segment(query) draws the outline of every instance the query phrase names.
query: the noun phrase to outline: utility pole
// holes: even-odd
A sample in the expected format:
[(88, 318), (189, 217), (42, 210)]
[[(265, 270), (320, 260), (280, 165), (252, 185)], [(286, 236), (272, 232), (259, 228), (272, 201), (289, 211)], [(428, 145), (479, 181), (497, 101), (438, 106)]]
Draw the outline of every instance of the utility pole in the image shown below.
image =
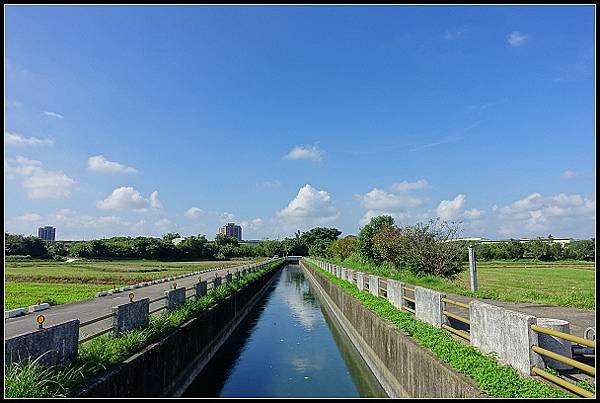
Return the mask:
[(470, 287), (472, 292), (476, 292), (478, 287), (477, 280), (477, 272), (476, 263), (475, 250), (473, 246), (469, 246), (468, 249), (469, 259), (470, 281)]

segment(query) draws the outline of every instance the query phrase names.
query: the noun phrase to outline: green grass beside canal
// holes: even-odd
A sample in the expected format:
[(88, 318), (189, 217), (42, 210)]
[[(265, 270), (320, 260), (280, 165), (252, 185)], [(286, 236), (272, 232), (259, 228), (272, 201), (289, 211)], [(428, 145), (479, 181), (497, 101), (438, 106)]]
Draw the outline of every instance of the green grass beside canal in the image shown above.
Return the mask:
[(354, 284), (338, 278), (319, 268), (315, 264), (306, 262), (313, 268), (328, 278), (358, 300), (369, 309), (393, 324), (432, 352), (443, 361), (449, 364), (463, 374), (473, 379), (479, 386), (481, 391), (490, 396), (499, 398), (572, 397), (569, 393), (553, 388), (531, 378), (522, 377), (513, 367), (498, 364), (492, 356), (484, 355), (475, 348), (457, 341), (446, 331), (415, 319), (411, 314), (398, 310), (387, 300), (359, 290)]
[(478, 279), (479, 290), (474, 293), (470, 291), (469, 278), (469, 273), (467, 268), (453, 280), (432, 276), (417, 276), (406, 270), (399, 270), (385, 266), (379, 266), (361, 263), (351, 258), (341, 262), (330, 260), (335, 264), (384, 277), (449, 293), (478, 298), (512, 302), (527, 302), (557, 306), (591, 309), (595, 309), (595, 263), (574, 261), (542, 262), (528, 260), (514, 261), (483, 261), (477, 263)]

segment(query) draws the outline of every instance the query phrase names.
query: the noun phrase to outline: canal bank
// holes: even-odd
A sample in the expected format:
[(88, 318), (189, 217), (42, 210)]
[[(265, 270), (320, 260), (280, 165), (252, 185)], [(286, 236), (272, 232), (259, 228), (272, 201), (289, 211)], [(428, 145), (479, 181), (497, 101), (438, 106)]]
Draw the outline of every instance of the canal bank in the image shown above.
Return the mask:
[(485, 397), (475, 382), (455, 370), (447, 364), (441, 361), (430, 351), (426, 349), (387, 321), (377, 315), (305, 262), (300, 262), (308, 276), (314, 284), (340, 324), (389, 396), (398, 397)]
[(332, 313), (323, 302), (301, 267), (297, 265), (288, 265), (281, 272), (261, 300), (211, 361), (191, 384), (182, 397), (386, 397), (385, 392), (339, 324), (333, 318)]

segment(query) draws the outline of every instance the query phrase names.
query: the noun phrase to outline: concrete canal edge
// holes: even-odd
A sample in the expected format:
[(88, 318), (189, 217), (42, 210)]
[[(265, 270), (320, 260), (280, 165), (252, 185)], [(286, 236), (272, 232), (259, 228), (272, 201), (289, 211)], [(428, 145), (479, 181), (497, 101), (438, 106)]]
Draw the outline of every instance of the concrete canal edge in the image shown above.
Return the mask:
[(93, 377), (82, 386), (73, 391), (69, 397), (176, 397), (180, 396), (216, 353), (270, 287), (277, 275), (285, 265), (285, 261), (278, 268), (271, 271), (202, 313), (179, 326), (172, 333), (149, 345), (117, 365)]
[(432, 352), (422, 346), (391, 324), (368, 309), (354, 298), (306, 263), (300, 263), (314, 288), (359, 352), (389, 397), (487, 397), (479, 389), (476, 383), (437, 358)]

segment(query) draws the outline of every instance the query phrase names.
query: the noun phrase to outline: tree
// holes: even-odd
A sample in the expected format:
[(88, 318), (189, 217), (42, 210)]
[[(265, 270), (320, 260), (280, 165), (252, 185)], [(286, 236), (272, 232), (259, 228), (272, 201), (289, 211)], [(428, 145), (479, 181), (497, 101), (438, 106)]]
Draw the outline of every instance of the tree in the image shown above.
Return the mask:
[(402, 234), (402, 230), (395, 226), (391, 226), (385, 225), (374, 235), (372, 240), (373, 248), (377, 255), (381, 257), (382, 260), (396, 267), (398, 267), (403, 259), (405, 243)]
[(382, 262), (382, 259), (373, 248), (373, 236), (382, 228), (386, 226), (394, 226), (394, 219), (390, 216), (384, 215), (371, 218), (370, 222), (360, 229), (358, 237), (358, 252), (360, 257), (367, 262), (372, 262), (378, 264)]
[(330, 246), (331, 254), (336, 257), (343, 261), (356, 252), (358, 243), (357, 236), (349, 235), (345, 237), (332, 242)]

